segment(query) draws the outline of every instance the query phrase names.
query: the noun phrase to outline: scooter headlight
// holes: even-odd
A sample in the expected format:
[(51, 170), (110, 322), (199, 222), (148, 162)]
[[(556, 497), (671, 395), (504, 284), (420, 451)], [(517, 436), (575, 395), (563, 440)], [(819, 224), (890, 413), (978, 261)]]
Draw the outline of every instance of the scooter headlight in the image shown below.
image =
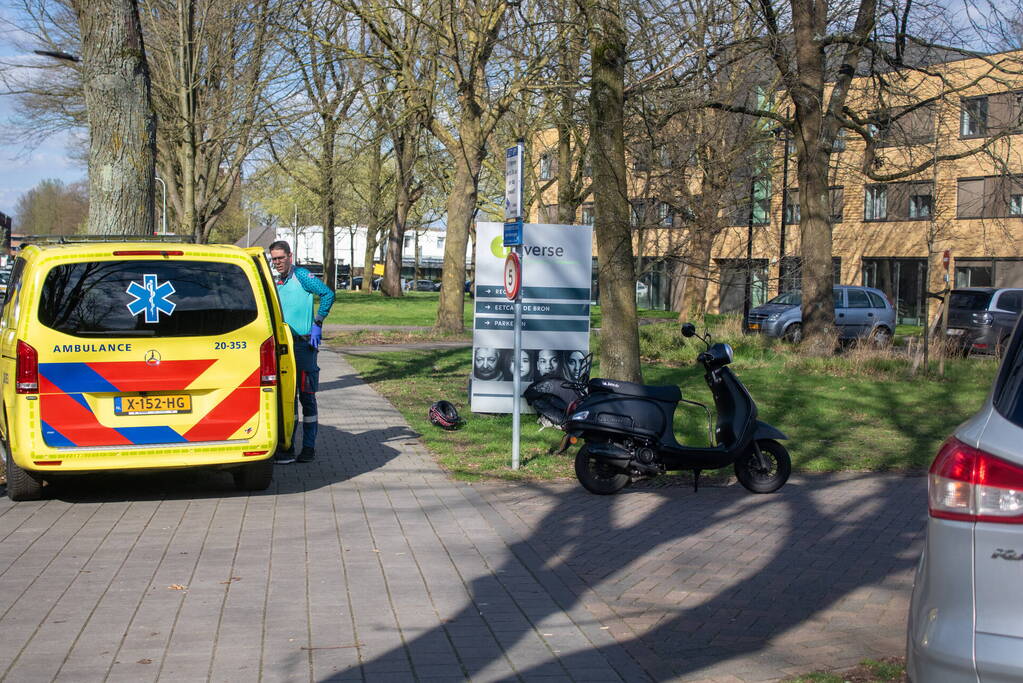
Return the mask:
[(589, 410), (583, 410), (585, 411), (580, 411), (572, 415), (569, 419), (576, 421), (582, 421), (588, 419), (589, 415)]

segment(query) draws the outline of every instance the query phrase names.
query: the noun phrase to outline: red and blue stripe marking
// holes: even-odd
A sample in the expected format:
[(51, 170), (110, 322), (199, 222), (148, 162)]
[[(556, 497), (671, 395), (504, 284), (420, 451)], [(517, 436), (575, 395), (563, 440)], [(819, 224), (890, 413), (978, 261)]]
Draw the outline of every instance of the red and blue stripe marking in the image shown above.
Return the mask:
[(40, 408), (44, 441), (50, 447), (73, 447), (166, 444), (226, 440), (255, 415), (259, 408), (259, 378), (257, 369), (234, 389), (225, 399), (183, 434), (167, 425), (110, 428), (101, 423), (85, 399), (84, 394), (125, 393), (144, 391), (183, 391), (214, 363), (216, 359), (164, 361), (158, 365), (148, 365), (143, 362), (40, 363)]

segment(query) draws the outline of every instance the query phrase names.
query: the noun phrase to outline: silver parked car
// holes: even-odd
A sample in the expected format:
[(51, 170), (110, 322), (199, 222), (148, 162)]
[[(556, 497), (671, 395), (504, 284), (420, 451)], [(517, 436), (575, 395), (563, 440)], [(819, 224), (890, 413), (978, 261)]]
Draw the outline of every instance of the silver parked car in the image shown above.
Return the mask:
[[(896, 311), (881, 290), (860, 286), (836, 286), (834, 290), (835, 324), (841, 338), (848, 339), (867, 337), (881, 345), (890, 344), (895, 328)], [(801, 291), (793, 290), (782, 294), (761, 305), (750, 310), (747, 322), (747, 330), (798, 342), (802, 339), (801, 311)]]
[(907, 642), (907, 673), (915, 683), (1006, 683), (1023, 681), (1023, 338), (1023, 328), (1017, 325), (995, 381), (994, 388), (978, 413), (961, 425), (940, 449), (930, 469), (928, 484), (929, 516), (923, 553), (916, 574), (909, 615)]

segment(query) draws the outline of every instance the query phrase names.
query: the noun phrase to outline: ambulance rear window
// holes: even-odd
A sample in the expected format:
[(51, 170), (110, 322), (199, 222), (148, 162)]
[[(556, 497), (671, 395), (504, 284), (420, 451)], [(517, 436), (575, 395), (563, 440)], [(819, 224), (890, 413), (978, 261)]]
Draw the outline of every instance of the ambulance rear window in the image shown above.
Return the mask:
[(49, 271), (41, 292), (38, 315), (41, 323), (54, 330), (82, 337), (115, 337), (119, 336), (170, 337), (222, 335), (244, 326), (257, 319), (258, 310), (250, 282), (242, 268), (232, 263), (197, 261), (105, 261), (59, 265)]

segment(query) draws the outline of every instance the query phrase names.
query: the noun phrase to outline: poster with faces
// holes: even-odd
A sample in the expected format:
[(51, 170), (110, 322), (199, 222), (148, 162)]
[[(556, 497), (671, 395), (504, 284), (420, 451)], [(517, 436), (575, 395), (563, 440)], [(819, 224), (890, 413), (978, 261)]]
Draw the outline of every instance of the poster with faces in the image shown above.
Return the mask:
[[(523, 227), (524, 243), (522, 257), (522, 338), (517, 367), (523, 392), (530, 383), (542, 378), (555, 377), (576, 380), (585, 372), (589, 345), (589, 318), (592, 251), (592, 230), (590, 226), (527, 224)], [(509, 413), (513, 411), (513, 385), (516, 369), (514, 346), (514, 303), (506, 298), (504, 286), (504, 263), (509, 249), (503, 246), (503, 223), (482, 222), (477, 224), (477, 240), (474, 327), (470, 392), (472, 412)], [(523, 399), (521, 408), (525, 413), (529, 409)]]

